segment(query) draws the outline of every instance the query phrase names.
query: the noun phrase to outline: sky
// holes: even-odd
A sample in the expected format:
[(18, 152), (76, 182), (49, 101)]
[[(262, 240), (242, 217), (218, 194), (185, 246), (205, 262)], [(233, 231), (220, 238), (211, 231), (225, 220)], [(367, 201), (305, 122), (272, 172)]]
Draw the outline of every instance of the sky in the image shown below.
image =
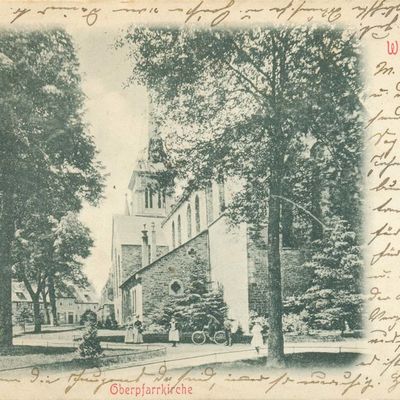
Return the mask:
[(128, 185), (134, 164), (138, 153), (146, 144), (148, 122), (147, 121), (148, 107), (146, 90), (142, 87), (134, 86), (123, 88), (130, 73), (130, 64), (125, 50), (114, 50), (113, 44), (119, 35), (119, 31), (89, 30), (82, 31), (69, 31), (74, 40), (80, 63), (80, 70), (82, 78), (82, 88), (87, 98), (85, 106), (86, 110), (85, 117), (89, 127), (89, 132), (93, 136), (99, 152), (99, 158), (105, 166), (105, 172), (109, 175), (106, 182), (105, 198), (98, 207), (85, 205), (80, 218), (91, 230), (94, 243), (91, 256), (85, 260), (85, 272), (99, 295), (107, 279), (111, 263), (111, 243), (112, 215), (123, 213)]

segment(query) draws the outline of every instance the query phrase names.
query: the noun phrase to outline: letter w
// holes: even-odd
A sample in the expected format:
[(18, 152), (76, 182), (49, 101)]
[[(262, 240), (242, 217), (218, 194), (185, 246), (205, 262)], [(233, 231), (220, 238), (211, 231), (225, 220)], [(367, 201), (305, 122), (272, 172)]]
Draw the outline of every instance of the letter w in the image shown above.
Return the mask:
[(387, 41), (387, 51), (389, 55), (396, 55), (398, 51), (398, 41), (396, 40), (395, 42), (391, 42)]

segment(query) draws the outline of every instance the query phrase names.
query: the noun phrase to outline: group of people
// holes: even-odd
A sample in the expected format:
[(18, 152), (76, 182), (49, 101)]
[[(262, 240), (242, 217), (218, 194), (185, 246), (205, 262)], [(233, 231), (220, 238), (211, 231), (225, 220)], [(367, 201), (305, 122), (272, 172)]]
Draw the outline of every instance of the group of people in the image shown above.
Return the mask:
[[(252, 327), (251, 332), (252, 337), (251, 344), (259, 354), (261, 348), (264, 344), (263, 333), (262, 335), (263, 328), (261, 324), (261, 319), (257, 318), (254, 323), (253, 329)], [(234, 333), (235, 333), (237, 329), (237, 324), (235, 327), (235, 320), (228, 318), (224, 320), (223, 326), (225, 334), (226, 339), (225, 346), (232, 346), (232, 337)], [(213, 332), (210, 331), (210, 322), (213, 327), (213, 322), (216, 317), (210, 316), (209, 325), (208, 323), (209, 334), (211, 337), (211, 334), (215, 333), (215, 329)]]
[(125, 343), (130, 343), (139, 344), (143, 343), (143, 325), (141, 321), (139, 316), (136, 316), (136, 318), (135, 322), (133, 322), (131, 317), (128, 317), (127, 324), (126, 323)]
[[(139, 344), (143, 343), (143, 324), (138, 314), (134, 323), (129, 316), (126, 328), (125, 339), (125, 343)], [(261, 348), (264, 344), (262, 332), (263, 328), (260, 319), (256, 318), (254, 322), (251, 332), (252, 337), (251, 344), (259, 354)], [(172, 317), (168, 326), (168, 340), (172, 343), (172, 347), (176, 347), (178, 342), (180, 341), (180, 327), (175, 317)], [(223, 323), (223, 327), (226, 339), (225, 346), (232, 346), (232, 335), (236, 332), (237, 328), (234, 323), (234, 319), (226, 318)], [(220, 323), (213, 315), (209, 314), (208, 317), (208, 323), (205, 328), (208, 330), (208, 335), (212, 338), (219, 327)]]
[[(128, 317), (126, 325), (125, 339), (125, 343), (134, 344), (139, 344), (143, 343), (143, 324), (138, 314), (135, 321), (133, 322), (131, 317)], [(179, 326), (177, 322), (173, 316), (169, 324), (169, 341), (173, 343), (173, 347), (175, 347), (179, 341)]]

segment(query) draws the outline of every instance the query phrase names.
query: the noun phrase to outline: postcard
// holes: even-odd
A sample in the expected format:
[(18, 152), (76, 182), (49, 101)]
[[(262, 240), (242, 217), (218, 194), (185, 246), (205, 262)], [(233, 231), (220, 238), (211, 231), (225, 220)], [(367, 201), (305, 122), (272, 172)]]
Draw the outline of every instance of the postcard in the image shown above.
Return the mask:
[(0, 399), (72, 399), (397, 399), (400, 395), (400, 170), (398, 134), (400, 127), (400, 3), (390, 0), (219, 0), (5, 1), (0, 8)]

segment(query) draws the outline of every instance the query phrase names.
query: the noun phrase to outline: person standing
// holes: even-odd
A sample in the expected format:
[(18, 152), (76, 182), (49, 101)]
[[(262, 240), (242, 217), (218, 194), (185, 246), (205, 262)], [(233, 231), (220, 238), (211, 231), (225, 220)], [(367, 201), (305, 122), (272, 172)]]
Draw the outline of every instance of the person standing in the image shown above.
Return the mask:
[(261, 325), (260, 320), (256, 319), (253, 327), (251, 331), (251, 333), (253, 336), (251, 341), (251, 345), (254, 347), (257, 352), (258, 355), (260, 351), (260, 348), (264, 345), (262, 333), (262, 329), (263, 329)]
[(174, 317), (172, 317), (169, 326), (169, 341), (173, 343), (172, 346), (172, 347), (176, 347), (178, 342), (179, 342), (179, 333), (178, 324)]
[(225, 346), (232, 346), (232, 326), (233, 328), (232, 321), (234, 320), (227, 318), (224, 321), (224, 328), (226, 340)]
[(133, 326), (131, 317), (128, 317), (126, 324), (126, 328), (124, 342), (127, 343), (134, 343), (134, 337), (133, 330)]
[(140, 319), (139, 315), (137, 315), (136, 318), (136, 320), (133, 325), (133, 341), (135, 344), (139, 344), (143, 343), (143, 334), (142, 336), (143, 329), (143, 325)]

